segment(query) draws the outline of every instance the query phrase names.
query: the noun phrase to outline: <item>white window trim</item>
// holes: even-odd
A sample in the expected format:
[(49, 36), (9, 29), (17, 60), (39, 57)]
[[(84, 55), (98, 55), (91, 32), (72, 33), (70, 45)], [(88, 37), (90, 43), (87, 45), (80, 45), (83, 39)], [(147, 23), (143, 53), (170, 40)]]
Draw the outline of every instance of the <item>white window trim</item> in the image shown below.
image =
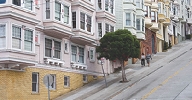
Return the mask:
[[(8, 42), (8, 27), (7, 23), (0, 23), (0, 25), (5, 25), (5, 38), (6, 42), (5, 43), (5, 47), (4, 48), (0, 48), (1, 51), (1, 49), (5, 49), (9, 46), (6, 45), (8, 45), (7, 40)], [(11, 32), (12, 34), (12, 29)], [(11, 36), (11, 38), (12, 38), (12, 37)], [(12, 43), (12, 42), (11, 41), (11, 43)]]
[[(67, 40), (65, 40), (64, 45), (64, 52), (68, 54), (69, 52), (69, 41)], [(66, 46), (67, 44), (67, 50), (65, 50)]]
[[(64, 75), (64, 87), (70, 87), (70, 76), (68, 76)], [(65, 85), (65, 76), (67, 79), (67, 85)]]
[[(62, 40), (53, 37), (48, 36), (46, 34), (44, 38), (44, 58), (50, 58), (50, 59), (54, 59), (54, 60), (62, 60), (63, 57), (62, 53), (63, 49), (62, 49)], [(56, 40), (56, 41), (61, 42), (61, 54), (60, 54), (60, 59), (56, 58), (53, 57), (53, 54), (51, 55), (52, 57), (47, 57), (47, 56), (45, 56), (45, 39), (47, 38), (47, 39), (51, 39), (52, 40), (52, 44), (53, 44), (53, 40)], [(53, 51), (51, 53), (53, 53)], [(53, 45), (52, 45), (53, 46)]]
[[(79, 28), (80, 30), (90, 34), (94, 33), (93, 32), (93, 16), (90, 14), (88, 14), (84, 11), (80, 11), (79, 14), (80, 18), (79, 16), (79, 22), (77, 23), (77, 19), (76, 22), (77, 25), (78, 23), (79, 23)], [(85, 30), (83, 29), (81, 29), (81, 13), (84, 13), (85, 15)], [(87, 31), (87, 16), (90, 16), (91, 18), (91, 32)], [(76, 11), (76, 15), (77, 17), (77, 13)], [(76, 25), (76, 27), (78, 26)]]
[(33, 6), (37, 4), (35, 4), (35, 0), (32, 0), (32, 10), (30, 10), (26, 8), (25, 7), (24, 3), (22, 3), (26, 0), (20, 0), (21, 4), (21, 6), (18, 6), (14, 4), (13, 4), (12, 0), (11, 3), (12, 5), (17, 8), (22, 9), (27, 12), (31, 11), (29, 12), (35, 12), (35, 7), (37, 6)]
[[(125, 19), (125, 24), (123, 25), (131, 27), (132, 25), (132, 13), (130, 12), (126, 12), (124, 13), (125, 15), (124, 14), (125, 18), (124, 21)], [(127, 25), (126, 22), (127, 18), (126, 20), (126, 14), (129, 13), (130, 15), (130, 25)]]
[[(86, 64), (86, 59), (87, 55), (86, 57), (86, 51), (85, 53), (86, 49), (85, 46), (83, 46), (73, 43), (71, 43), (70, 46), (70, 52), (71, 50), (70, 54), (71, 58), (71, 63), (77, 63), (82, 64)], [(72, 49), (71, 47), (72, 45), (78, 47), (80, 47), (84, 48), (84, 63), (82, 63), (78, 62), (79, 58), (79, 56), (80, 55), (76, 56), (77, 57), (77, 61), (76, 62), (72, 61), (72, 55), (71, 57)], [(79, 52), (79, 49), (77, 48), (77, 52)]]
[[(90, 62), (95, 62), (95, 48), (94, 47), (90, 47), (89, 50), (89, 58)], [(91, 50), (93, 53), (92, 57), (93, 56), (92, 60), (91, 58)]]
[[(70, 3), (64, 1), (55, 0), (55, 1), (53, 1), (54, 4), (53, 4), (53, 18), (56, 21), (66, 25), (72, 25), (72, 22), (71, 21), (72, 21), (72, 13), (71, 13), (71, 6)], [(61, 12), (60, 11), (61, 14), (60, 17), (61, 18), (60, 21), (55, 19), (55, 2), (57, 2), (60, 3), (61, 6)], [(64, 22), (64, 17), (63, 17), (65, 13), (64, 13), (64, 6), (66, 6), (69, 7), (69, 19), (68, 20), (69, 20), (69, 23), (66, 23)], [(52, 16), (51, 16), (51, 12), (52, 10), (51, 11), (52, 7), (51, 7), (51, 3), (52, 1), (50, 1), (50, 20)], [(45, 6), (45, 10), (46, 10), (46, 6)], [(63, 12), (62, 12), (62, 9), (63, 9)], [(46, 16), (45, 17), (46, 17)], [(46, 19), (46, 18), (45, 18)], [(48, 20), (49, 20), (49, 19)]]
[[(37, 80), (36, 87), (36, 91), (32, 91), (32, 93), (39, 93), (39, 73), (37, 72), (32, 72), (32, 74), (37, 74)], [(32, 82), (33, 84), (33, 81)]]
[[(100, 22), (98, 22), (97, 24), (97, 28), (98, 36), (97, 34), (98, 38), (99, 40), (102, 36), (103, 38), (103, 26), (104, 26), (102, 22)], [(99, 33), (99, 28), (98, 24), (100, 23), (101, 25), (101, 33), (102, 31), (101, 35), (102, 35), (100, 38)]]
[[(20, 25), (13, 23), (11, 25), (11, 40), (10, 38), (11, 42), (10, 40), (11, 44), (11, 49), (14, 50), (26, 52), (31, 53), (35, 53), (35, 30), (31, 28), (27, 27), (23, 25)], [(12, 45), (12, 27), (15, 26), (21, 28), (21, 49), (13, 48)], [(25, 30), (24, 32), (25, 29), (32, 30), (33, 36), (33, 44), (32, 51), (30, 51), (24, 50), (24, 34)], [(23, 28), (24, 26), (24, 30)]]

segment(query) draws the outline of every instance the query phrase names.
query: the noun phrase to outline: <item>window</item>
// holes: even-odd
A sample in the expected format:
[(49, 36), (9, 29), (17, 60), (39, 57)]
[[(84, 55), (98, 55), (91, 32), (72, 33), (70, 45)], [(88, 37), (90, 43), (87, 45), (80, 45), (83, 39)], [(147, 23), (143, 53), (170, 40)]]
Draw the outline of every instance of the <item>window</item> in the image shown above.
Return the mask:
[(16, 49), (20, 49), (26, 51), (34, 51), (34, 44), (35, 42), (33, 37), (34, 33), (33, 35), (33, 30), (26, 28), (24, 27), (26, 26), (22, 26), (22, 28), (19, 26), (13, 25), (12, 28), (12, 48)]
[(73, 28), (76, 28), (76, 12), (72, 12), (72, 22)]
[(130, 13), (126, 13), (126, 24), (127, 26), (131, 26), (131, 20)]
[(110, 7), (109, 5), (110, 9), (110, 11), (113, 15), (114, 2), (114, 0), (111, 0), (110, 3)]
[(46, 0), (46, 19), (50, 19), (50, 0)]
[(105, 33), (109, 32), (109, 24), (105, 24)]
[(109, 10), (108, 6), (109, 8), (109, 0), (105, 0), (105, 10), (108, 11)]
[(21, 49), (21, 28), (16, 26), (12, 26), (12, 47), (17, 49)]
[(98, 23), (98, 33), (99, 37), (102, 37), (102, 23)]
[(3, 4), (7, 1), (5, 0), (1, 0), (0, 3), (1, 4)]
[(114, 26), (110, 26), (110, 32), (114, 32)]
[(87, 75), (83, 74), (83, 82), (87, 82)]
[(64, 87), (69, 87), (70, 85), (70, 77), (68, 76), (64, 76)]
[(33, 8), (33, 0), (12, 0), (12, 2), (14, 5), (21, 6), (29, 10), (32, 10)]
[(90, 32), (91, 32), (91, 17), (87, 15), (87, 31)]
[(136, 27), (136, 20), (135, 22), (136, 18), (135, 14), (133, 14), (133, 15), (133, 27)]
[(79, 61), (80, 63), (84, 63), (84, 48), (80, 47), (79, 48)]
[(102, 4), (101, 0), (98, 0), (98, 7), (100, 11), (102, 8)]
[(70, 24), (69, 23), (69, 7), (64, 5), (64, 23)]
[(0, 25), (0, 48), (4, 48), (6, 45), (6, 25)]
[(12, 0), (12, 2), (14, 5), (21, 6), (21, 0)]
[(95, 61), (95, 48), (91, 47), (90, 46), (89, 55), (90, 61), (93, 62)]
[(137, 25), (136, 26), (137, 30), (140, 30), (140, 19), (136, 19), (136, 23)]
[(55, 19), (64, 23), (69, 24), (69, 7), (60, 3), (56, 1), (55, 4)]
[(32, 92), (37, 92), (35, 93), (39, 92), (39, 73), (33, 72), (32, 75)]
[(61, 4), (57, 2), (55, 2), (55, 19), (59, 21), (61, 20)]
[(47, 57), (60, 59), (61, 57), (61, 42), (59, 41), (54, 40), (56, 39), (51, 39), (45, 38), (45, 56)]
[[(141, 4), (140, 6), (140, 0), (136, 0), (136, 7), (140, 8)], [(142, 0), (142, 1), (143, 1), (144, 0)]]
[(148, 6), (144, 6), (144, 11), (145, 17), (148, 17)]
[(51, 74), (51, 75), (53, 78), (53, 83), (51, 85), (50, 89), (56, 89), (56, 75), (55, 74)]
[(27, 9), (32, 10), (33, 4), (33, 0), (24, 0), (24, 7)]
[(80, 20), (81, 26), (80, 24), (81, 28), (81, 29), (85, 30), (85, 14), (81, 12), (80, 15)]
[(30, 30), (25, 30), (25, 33), (24, 38), (25, 36), (24, 41), (24, 49), (28, 51), (32, 51), (33, 43), (33, 32)]
[(152, 22), (156, 22), (156, 18), (155, 13), (154, 11), (151, 11), (151, 20)]
[(144, 19), (142, 19), (142, 31), (144, 31), (145, 27)]
[(71, 45), (71, 50), (72, 50), (71, 54), (72, 58), (71, 56), (72, 59), (70, 59), (74, 62), (84, 63), (85, 59), (84, 61), (84, 48), (79, 46), (73, 45)]
[(162, 12), (161, 9), (161, 3), (158, 3), (158, 12), (161, 13)]
[(69, 53), (69, 42), (67, 41), (65, 41), (65, 53)]

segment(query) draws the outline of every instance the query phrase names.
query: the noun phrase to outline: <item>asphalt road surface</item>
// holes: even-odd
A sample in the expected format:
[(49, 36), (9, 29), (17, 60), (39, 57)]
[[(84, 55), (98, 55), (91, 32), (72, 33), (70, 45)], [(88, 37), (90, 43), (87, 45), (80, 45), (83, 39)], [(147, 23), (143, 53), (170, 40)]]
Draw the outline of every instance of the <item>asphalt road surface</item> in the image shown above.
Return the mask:
[(192, 100), (192, 50), (188, 50), (190, 51), (186, 52), (177, 58), (172, 61), (168, 64), (165, 65), (148, 76), (144, 78), (132, 86), (128, 87), (119, 93), (111, 97), (111, 100)]

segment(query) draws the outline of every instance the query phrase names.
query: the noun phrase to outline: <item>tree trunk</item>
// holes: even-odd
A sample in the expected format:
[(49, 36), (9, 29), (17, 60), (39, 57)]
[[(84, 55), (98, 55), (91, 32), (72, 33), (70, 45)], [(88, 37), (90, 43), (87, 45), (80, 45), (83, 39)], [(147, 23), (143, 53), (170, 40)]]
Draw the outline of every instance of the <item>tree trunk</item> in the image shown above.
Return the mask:
[(124, 61), (121, 61), (121, 65), (122, 73), (122, 82), (126, 82), (127, 80), (124, 67)]

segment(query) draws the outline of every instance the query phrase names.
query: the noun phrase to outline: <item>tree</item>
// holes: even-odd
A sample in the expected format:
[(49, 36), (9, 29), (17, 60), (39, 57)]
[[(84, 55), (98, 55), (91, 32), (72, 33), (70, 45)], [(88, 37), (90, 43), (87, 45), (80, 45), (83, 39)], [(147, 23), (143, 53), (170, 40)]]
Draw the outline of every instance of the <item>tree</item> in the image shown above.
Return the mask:
[(131, 32), (126, 29), (120, 29), (114, 32), (110, 32), (104, 35), (100, 40), (100, 46), (97, 46), (96, 51), (100, 54), (98, 58), (99, 59), (101, 59), (103, 57), (111, 61), (118, 59), (121, 63), (122, 75), (122, 82), (126, 82), (127, 81), (125, 73), (124, 65), (124, 61), (125, 61), (129, 60), (127, 59), (132, 57), (134, 58), (138, 58), (140, 54), (140, 44), (136, 37), (131, 34)]

